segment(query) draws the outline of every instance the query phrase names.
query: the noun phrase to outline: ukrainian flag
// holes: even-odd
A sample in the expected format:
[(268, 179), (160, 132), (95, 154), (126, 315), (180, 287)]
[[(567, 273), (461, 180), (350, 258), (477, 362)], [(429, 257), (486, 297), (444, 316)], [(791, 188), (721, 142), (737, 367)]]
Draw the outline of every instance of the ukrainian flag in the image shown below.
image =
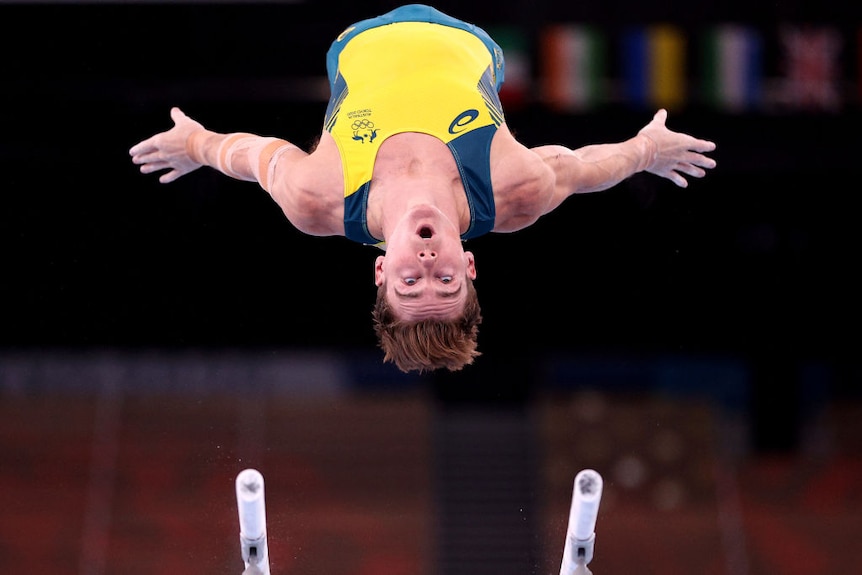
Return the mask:
[(622, 45), (623, 97), (626, 102), (636, 107), (653, 108), (678, 108), (687, 101), (686, 64), (686, 39), (683, 33), (675, 26), (667, 24), (655, 24), (647, 27), (632, 29), (624, 33)]

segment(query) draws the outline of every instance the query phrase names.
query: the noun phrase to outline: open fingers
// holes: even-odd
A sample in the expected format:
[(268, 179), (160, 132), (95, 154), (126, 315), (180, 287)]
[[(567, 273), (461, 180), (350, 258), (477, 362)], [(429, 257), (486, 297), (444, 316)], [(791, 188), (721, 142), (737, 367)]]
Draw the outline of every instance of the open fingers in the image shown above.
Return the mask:
[(129, 149), (129, 154), (132, 156), (139, 156), (140, 154), (151, 153), (157, 149), (154, 142), (154, 138), (149, 138), (140, 142)]
[(132, 162), (135, 164), (141, 164), (166, 163), (160, 152), (156, 149), (148, 149), (132, 156)]
[(694, 152), (688, 152), (684, 157), (681, 162), (682, 163), (706, 169), (713, 169), (717, 164), (715, 160), (702, 154)]
[(184, 174), (186, 172), (181, 172), (175, 169), (164, 174), (159, 177), (159, 183), (166, 184), (174, 181)]
[(142, 164), (140, 168), (140, 172), (144, 174), (149, 174), (158, 171), (166, 169), (172, 166), (166, 162), (162, 161), (155, 161)]

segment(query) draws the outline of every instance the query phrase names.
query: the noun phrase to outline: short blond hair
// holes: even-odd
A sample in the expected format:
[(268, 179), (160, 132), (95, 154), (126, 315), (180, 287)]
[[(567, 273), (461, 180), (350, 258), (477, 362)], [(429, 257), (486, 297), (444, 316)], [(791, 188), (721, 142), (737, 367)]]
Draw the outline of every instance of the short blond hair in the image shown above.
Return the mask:
[(372, 314), (379, 347), (384, 351), (384, 362), (392, 362), (403, 372), (415, 371), (421, 373), (443, 368), (457, 372), (482, 354), (477, 350), (478, 327), (481, 323), (482, 317), (477, 295), (473, 282), (467, 278), (467, 295), (463, 313), (453, 320), (438, 320), (404, 321), (396, 318), (385, 296), (385, 287), (379, 286)]

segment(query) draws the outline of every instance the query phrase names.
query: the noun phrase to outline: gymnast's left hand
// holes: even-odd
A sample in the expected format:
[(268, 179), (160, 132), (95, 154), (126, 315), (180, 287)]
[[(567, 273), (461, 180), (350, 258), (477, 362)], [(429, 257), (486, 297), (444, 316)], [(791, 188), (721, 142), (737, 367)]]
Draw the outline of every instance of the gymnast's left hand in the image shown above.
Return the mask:
[(705, 155), (705, 153), (714, 151), (716, 146), (714, 142), (696, 138), (687, 134), (671, 131), (666, 126), (667, 113), (666, 109), (660, 109), (654, 116), (651, 122), (639, 131), (639, 135), (644, 136), (652, 142), (652, 157), (646, 167), (645, 171), (670, 180), (680, 187), (685, 188), (689, 184), (685, 176), (701, 178), (706, 174), (705, 170), (714, 168), (716, 164), (715, 160)]
[(186, 144), (191, 134), (205, 129), (200, 123), (190, 118), (178, 108), (173, 107), (170, 114), (175, 126), (164, 132), (159, 133), (133, 146), (129, 151), (133, 163), (140, 166), (140, 173), (147, 174), (164, 170), (169, 170), (159, 177), (159, 182), (165, 184), (174, 181), (180, 177), (197, 169), (203, 165), (193, 159), (188, 153)]

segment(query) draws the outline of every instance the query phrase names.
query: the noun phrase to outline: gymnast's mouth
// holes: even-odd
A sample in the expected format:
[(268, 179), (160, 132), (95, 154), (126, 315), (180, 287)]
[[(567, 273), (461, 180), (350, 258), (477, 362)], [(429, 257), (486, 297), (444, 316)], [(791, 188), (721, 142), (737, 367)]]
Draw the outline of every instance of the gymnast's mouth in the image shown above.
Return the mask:
[(419, 228), (418, 233), (421, 238), (426, 239), (431, 239), (433, 235), (433, 230), (430, 226), (424, 225)]

